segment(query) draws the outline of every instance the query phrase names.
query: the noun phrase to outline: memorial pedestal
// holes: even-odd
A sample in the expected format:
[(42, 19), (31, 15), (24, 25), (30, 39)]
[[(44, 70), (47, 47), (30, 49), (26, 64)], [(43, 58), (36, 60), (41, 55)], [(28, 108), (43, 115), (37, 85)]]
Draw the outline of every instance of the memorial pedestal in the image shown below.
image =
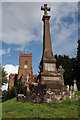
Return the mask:
[(42, 19), (44, 23), (43, 42), (43, 51), (42, 58), (40, 64), (40, 77), (41, 85), (46, 85), (46, 93), (49, 88), (52, 92), (54, 89), (60, 90), (63, 90), (65, 88), (63, 84), (62, 78), (60, 73), (58, 73), (58, 71), (56, 67), (56, 60), (53, 54), (51, 42), (50, 31), (49, 22), (50, 16), (48, 16), (47, 11), (50, 11), (49, 7), (47, 7), (47, 4), (44, 4), (44, 7), (41, 7), (41, 10), (45, 10), (44, 11), (43, 19)]

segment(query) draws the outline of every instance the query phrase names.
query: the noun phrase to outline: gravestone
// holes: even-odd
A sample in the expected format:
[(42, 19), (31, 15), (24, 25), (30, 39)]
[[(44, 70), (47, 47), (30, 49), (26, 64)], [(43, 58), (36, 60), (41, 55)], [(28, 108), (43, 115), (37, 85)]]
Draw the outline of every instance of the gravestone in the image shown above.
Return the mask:
[(69, 91), (69, 85), (67, 85), (67, 91)]
[(63, 73), (66, 71), (61, 67), (63, 66), (59, 66), (58, 71), (59, 72), (60, 72), (62, 78), (63, 84), (64, 86), (64, 80)]
[(72, 91), (73, 90), (73, 86), (71, 85), (70, 87), (70, 91)]
[(76, 80), (74, 80), (74, 91), (75, 91), (79, 90), (77, 88)]

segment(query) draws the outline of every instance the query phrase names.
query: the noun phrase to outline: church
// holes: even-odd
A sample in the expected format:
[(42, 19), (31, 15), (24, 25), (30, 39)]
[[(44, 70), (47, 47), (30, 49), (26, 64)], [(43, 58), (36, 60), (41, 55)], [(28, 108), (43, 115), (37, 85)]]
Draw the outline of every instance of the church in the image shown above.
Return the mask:
[(33, 82), (35, 78), (36, 76), (37, 78), (37, 75), (33, 75), (32, 61), (32, 53), (28, 54), (24, 54), (20, 52), (19, 64), (18, 73), (19, 74), (10, 74), (9, 78), (9, 82), (8, 87), (10, 90), (14, 85), (15, 87), (15, 81), (20, 79), (21, 77), (24, 83), (25, 82), (26, 82), (29, 77), (29, 81), (30, 79), (32, 83)]

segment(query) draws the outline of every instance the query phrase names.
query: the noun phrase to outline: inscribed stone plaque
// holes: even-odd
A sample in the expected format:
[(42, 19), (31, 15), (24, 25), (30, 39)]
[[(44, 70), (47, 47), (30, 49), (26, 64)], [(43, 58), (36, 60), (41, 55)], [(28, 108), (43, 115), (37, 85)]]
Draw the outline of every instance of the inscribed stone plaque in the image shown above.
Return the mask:
[(59, 81), (59, 77), (43, 77), (44, 80), (50, 80)]
[(44, 63), (46, 64), (44, 64), (45, 66), (45, 71), (55, 71), (55, 64)]

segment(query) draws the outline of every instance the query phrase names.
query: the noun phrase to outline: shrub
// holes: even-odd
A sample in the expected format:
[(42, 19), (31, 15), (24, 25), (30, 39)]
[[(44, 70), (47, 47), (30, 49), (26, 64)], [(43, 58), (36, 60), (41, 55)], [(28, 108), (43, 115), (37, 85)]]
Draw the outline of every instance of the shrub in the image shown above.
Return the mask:
[(11, 89), (7, 91), (3, 91), (2, 94), (2, 101), (5, 101), (13, 98), (17, 96), (17, 94), (25, 94), (26, 96), (26, 91), (23, 81), (22, 83), (22, 79), (19, 79), (18, 81), (17, 79), (16, 86), (11, 88)]
[(16, 86), (17, 94), (25, 94), (25, 86), (23, 81), (22, 83), (22, 79), (18, 79), (20, 80), (17, 80)]
[(7, 101), (5, 100), (11, 99), (17, 96), (17, 91), (15, 87), (12, 87), (11, 89), (7, 91), (3, 91), (2, 94), (2, 101)]

